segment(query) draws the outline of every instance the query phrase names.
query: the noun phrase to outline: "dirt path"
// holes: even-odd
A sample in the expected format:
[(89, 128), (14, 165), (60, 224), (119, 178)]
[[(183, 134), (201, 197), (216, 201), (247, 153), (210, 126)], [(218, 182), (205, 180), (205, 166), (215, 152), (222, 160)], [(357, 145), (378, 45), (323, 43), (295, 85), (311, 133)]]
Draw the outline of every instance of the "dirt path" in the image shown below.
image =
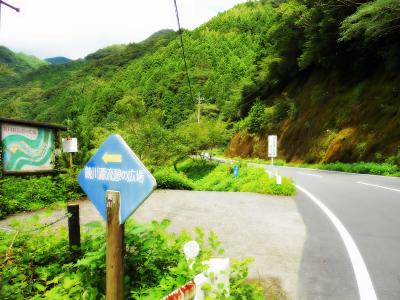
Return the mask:
[[(226, 256), (234, 258), (253, 257), (255, 261), (250, 268), (250, 277), (262, 280), (276, 278), (287, 293), (288, 298), (296, 299), (298, 276), (306, 232), (302, 218), (297, 210), (294, 200), (288, 197), (274, 197), (251, 193), (200, 192), (176, 191), (167, 190), (154, 192), (139, 209), (132, 216), (139, 221), (161, 220), (165, 218), (172, 220), (170, 230), (176, 232), (186, 229), (190, 232), (197, 226), (204, 228), (206, 232), (212, 230), (220, 237)], [(102, 218), (88, 200), (80, 202), (81, 225)], [(39, 214), (43, 223), (48, 223), (61, 217), (66, 212), (58, 209), (50, 217), (41, 212)], [(24, 213), (4, 220), (0, 221), (0, 227), (7, 227), (12, 219), (26, 220), (35, 213)], [(63, 220), (57, 224), (66, 226), (67, 222)]]

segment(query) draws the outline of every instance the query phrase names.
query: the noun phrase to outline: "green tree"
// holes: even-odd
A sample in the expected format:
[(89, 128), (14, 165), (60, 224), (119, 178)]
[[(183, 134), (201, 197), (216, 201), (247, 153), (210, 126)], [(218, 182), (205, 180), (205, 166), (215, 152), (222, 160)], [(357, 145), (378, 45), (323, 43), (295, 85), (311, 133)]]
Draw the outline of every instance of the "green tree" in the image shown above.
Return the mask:
[(378, 40), (392, 37), (397, 39), (400, 28), (400, 2), (397, 0), (374, 0), (366, 3), (360, 6), (355, 13), (349, 16), (342, 22), (340, 41), (348, 41), (354, 39), (360, 39), (366, 42), (373, 40)]

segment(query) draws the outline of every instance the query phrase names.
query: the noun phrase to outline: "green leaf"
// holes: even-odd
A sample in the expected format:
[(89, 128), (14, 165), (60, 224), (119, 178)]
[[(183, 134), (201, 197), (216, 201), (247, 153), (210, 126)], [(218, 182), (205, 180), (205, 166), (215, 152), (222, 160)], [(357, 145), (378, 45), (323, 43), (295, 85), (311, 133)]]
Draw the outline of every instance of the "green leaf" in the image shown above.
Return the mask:
[(34, 286), (36, 289), (42, 292), (46, 290), (46, 287), (41, 284), (37, 283), (35, 283)]

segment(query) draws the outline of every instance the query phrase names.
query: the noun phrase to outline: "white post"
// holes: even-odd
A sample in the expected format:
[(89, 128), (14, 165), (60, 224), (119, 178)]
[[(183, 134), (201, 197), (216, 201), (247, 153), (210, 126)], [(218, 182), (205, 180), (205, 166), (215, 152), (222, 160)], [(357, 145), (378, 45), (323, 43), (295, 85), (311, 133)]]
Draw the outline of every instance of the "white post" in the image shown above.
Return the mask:
[(198, 113), (197, 120), (199, 125), (200, 121), (200, 117), (201, 111), (200, 113), (201, 107), (201, 101), (205, 99), (200, 96), (200, 92), (199, 91), (198, 98)]

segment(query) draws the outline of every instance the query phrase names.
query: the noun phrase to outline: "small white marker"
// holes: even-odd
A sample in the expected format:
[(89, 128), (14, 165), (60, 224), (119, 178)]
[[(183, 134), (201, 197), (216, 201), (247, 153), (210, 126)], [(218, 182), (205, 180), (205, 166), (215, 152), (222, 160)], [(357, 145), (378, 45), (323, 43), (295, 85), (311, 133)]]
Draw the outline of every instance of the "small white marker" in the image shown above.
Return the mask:
[(189, 265), (189, 267), (191, 270), (194, 263), (194, 257), (195, 259), (198, 255), (200, 250), (200, 246), (199, 245), (196, 241), (192, 240), (184, 244), (183, 251), (186, 257), (187, 261), (191, 261)]

